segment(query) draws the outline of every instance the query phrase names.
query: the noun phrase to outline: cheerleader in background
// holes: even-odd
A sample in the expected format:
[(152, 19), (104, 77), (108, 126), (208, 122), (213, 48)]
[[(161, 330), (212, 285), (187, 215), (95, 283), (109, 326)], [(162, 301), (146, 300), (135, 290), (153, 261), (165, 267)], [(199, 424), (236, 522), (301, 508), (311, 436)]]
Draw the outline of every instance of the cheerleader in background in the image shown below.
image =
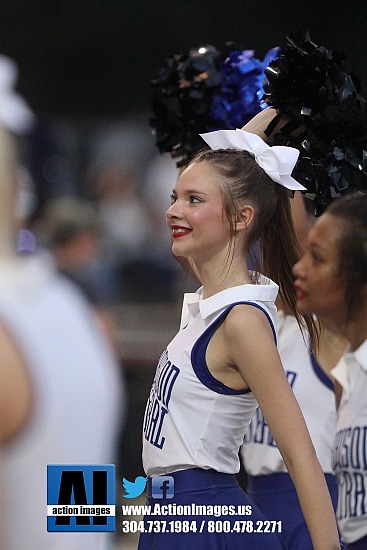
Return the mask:
[(92, 550), (107, 550), (114, 543), (110, 533), (52, 532), (47, 532), (47, 465), (52, 464), (105, 464), (114, 462), (116, 437), (120, 422), (121, 378), (113, 355), (93, 318), (89, 305), (74, 286), (58, 274), (50, 256), (42, 254), (17, 255), (17, 239), (20, 221), (16, 219), (18, 191), (17, 166), (17, 148), (13, 134), (25, 131), (33, 120), (30, 110), (12, 88), (16, 75), (16, 65), (8, 58), (0, 57), (0, 79), (2, 83), (0, 97), (0, 210), (0, 441), (2, 453), (0, 459), (2, 492), (1, 497), (4, 543), (6, 550), (33, 548), (40, 550), (66, 549), (75, 550), (85, 547)]

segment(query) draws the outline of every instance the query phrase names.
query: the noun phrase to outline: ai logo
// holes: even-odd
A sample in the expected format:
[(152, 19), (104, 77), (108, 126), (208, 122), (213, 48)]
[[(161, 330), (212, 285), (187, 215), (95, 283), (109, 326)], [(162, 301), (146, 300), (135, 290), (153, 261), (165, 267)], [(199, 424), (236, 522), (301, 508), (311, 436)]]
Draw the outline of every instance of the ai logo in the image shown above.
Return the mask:
[(115, 531), (115, 465), (74, 465), (69, 464), (65, 465), (47, 465), (47, 531), (71, 531), (76, 532)]

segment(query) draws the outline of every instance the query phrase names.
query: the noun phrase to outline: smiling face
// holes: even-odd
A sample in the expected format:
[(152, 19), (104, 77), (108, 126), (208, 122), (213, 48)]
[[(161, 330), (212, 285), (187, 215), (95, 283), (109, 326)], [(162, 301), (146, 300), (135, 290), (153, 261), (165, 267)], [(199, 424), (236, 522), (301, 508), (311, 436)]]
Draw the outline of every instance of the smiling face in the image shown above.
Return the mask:
[(338, 217), (325, 213), (317, 221), (309, 233), (306, 243), (304, 255), (294, 267), (293, 271), (296, 278), (295, 283), (297, 294), (297, 307), (302, 314), (309, 314), (314, 313), (339, 329), (345, 321), (347, 312), (345, 296), (345, 283), (340, 273), (340, 251), (339, 244), (343, 231), (343, 221)]
[(166, 214), (167, 224), (171, 231), (172, 241), (172, 251), (174, 255), (190, 258), (197, 262), (201, 262), (214, 257), (224, 258), (228, 252), (230, 237), (230, 227), (223, 208), (223, 198), (221, 190), (215, 179), (213, 170), (206, 162), (192, 163), (180, 176), (171, 197), (172, 203)]

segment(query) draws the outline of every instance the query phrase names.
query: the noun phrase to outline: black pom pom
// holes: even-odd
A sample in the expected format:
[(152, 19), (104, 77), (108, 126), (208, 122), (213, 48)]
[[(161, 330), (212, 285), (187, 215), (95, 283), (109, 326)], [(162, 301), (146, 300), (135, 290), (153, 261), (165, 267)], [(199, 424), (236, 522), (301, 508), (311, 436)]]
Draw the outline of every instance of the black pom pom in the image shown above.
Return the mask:
[[(367, 120), (365, 99), (360, 95), (360, 81), (348, 68), (345, 53), (329, 50), (312, 42), (307, 32), (287, 36), (287, 46), (281, 49), (278, 59), (271, 62), (265, 71), (266, 76), (264, 101), (269, 105), (290, 116), (294, 124), (285, 126), (280, 133), (271, 137), (269, 143), (288, 145), (298, 148), (301, 154), (292, 176), (307, 188), (306, 196), (313, 199), (315, 215), (320, 215), (333, 199), (357, 190), (367, 192)], [(297, 135), (293, 130), (298, 126)]]
[(154, 116), (150, 120), (150, 125), (156, 137), (156, 144), (161, 152), (170, 152), (174, 158), (182, 159), (177, 165), (184, 164), (193, 153), (205, 145), (199, 135), (213, 127), (213, 120), (211, 119), (209, 107), (215, 94), (219, 92), (221, 83), (221, 54), (214, 46), (208, 45), (197, 49), (192, 49), (186, 54), (175, 55), (167, 59), (165, 64), (160, 70), (157, 77), (151, 82), (153, 89), (152, 107)]

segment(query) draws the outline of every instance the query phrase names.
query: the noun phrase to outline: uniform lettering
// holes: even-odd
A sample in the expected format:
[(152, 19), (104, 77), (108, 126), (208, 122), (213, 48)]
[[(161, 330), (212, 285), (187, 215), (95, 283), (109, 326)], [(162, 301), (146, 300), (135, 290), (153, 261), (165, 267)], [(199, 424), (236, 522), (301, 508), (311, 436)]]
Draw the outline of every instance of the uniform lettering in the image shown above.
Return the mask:
[[(277, 446), (274, 440), (267, 424), (264, 418), (260, 408), (258, 408), (255, 413), (252, 419), (250, 424), (249, 429), (245, 437), (245, 443), (252, 443), (261, 444), (273, 447)], [(291, 387), (293, 387), (297, 377), (297, 373), (293, 371), (286, 371), (287, 378), (289, 383)]]
[(169, 411), (169, 405), (174, 385), (181, 370), (170, 362), (168, 359), (167, 349), (161, 356), (150, 394), (148, 403), (146, 409), (143, 428), (145, 439), (158, 448), (163, 449), (165, 438), (162, 434), (162, 430), (165, 418)]
[(271, 434), (268, 426), (259, 407), (255, 412), (250, 424), (248, 432), (245, 437), (245, 442), (250, 443), (263, 444), (271, 446), (276, 447), (276, 444)]
[(339, 493), (337, 515), (337, 519), (343, 519), (367, 514), (367, 449), (366, 445), (367, 437), (367, 426), (354, 426), (339, 431), (336, 435), (334, 447), (332, 455), (332, 465), (338, 481)]

